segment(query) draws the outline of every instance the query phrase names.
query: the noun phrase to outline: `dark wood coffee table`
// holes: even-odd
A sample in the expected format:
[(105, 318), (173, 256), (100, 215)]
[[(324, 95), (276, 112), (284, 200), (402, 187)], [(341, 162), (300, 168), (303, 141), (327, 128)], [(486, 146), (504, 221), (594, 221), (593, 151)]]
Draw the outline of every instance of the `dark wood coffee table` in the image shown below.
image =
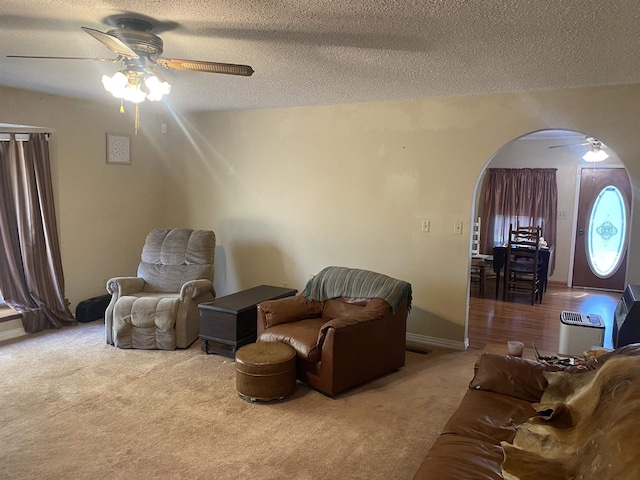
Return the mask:
[(242, 291), (199, 305), (200, 319), (200, 331), (199, 335), (202, 342), (202, 351), (222, 355), (234, 359), (236, 350), (242, 346), (256, 341), (257, 325), (257, 304), (266, 301), (292, 296), (296, 294), (298, 290), (266, 285), (262, 285)]

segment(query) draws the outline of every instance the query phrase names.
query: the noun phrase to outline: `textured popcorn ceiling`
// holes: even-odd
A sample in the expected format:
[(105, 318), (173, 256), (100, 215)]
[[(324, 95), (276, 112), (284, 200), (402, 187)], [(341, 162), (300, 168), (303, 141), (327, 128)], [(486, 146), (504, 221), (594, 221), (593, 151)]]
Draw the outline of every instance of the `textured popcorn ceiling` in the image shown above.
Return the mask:
[(109, 102), (116, 101), (103, 89), (100, 80), (103, 73), (113, 74), (118, 65), (91, 61), (12, 59), (7, 54), (96, 57), (109, 57), (111, 52), (79, 28), (85, 26), (105, 31), (113, 27), (112, 19), (127, 13), (153, 19), (164, 42), (164, 57), (250, 64), (256, 73), (248, 78), (197, 72), (162, 71), (173, 87), (168, 100), (173, 108), (185, 110), (245, 109), (318, 105), (548, 89), (583, 86), (640, 83), (640, 0), (189, 0), (185, 1), (3, 0), (0, 10), (0, 85)]

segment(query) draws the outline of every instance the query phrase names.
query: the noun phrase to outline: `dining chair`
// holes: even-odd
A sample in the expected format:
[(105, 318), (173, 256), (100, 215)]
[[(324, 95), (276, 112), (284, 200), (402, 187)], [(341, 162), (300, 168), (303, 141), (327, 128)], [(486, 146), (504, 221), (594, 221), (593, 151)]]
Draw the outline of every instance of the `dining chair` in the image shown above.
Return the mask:
[(480, 297), (484, 299), (487, 283), (487, 279), (495, 277), (495, 273), (493, 269), (493, 255), (488, 255), (480, 254), (481, 217), (479, 215), (473, 224), (471, 249), (470, 282), (470, 289), (477, 289)]
[(476, 289), (480, 298), (485, 298), (485, 294), (487, 266), (485, 258), (477, 257), (473, 256), (471, 260), (470, 273), (470, 289)]
[(542, 304), (543, 291), (541, 278), (542, 274), (542, 267), (539, 256), (541, 226), (521, 226), (516, 223), (516, 230), (511, 223), (505, 261), (505, 284), (504, 295), (505, 301), (515, 294), (526, 294), (530, 296), (531, 304), (535, 304), (536, 299)]
[(480, 252), (480, 243), (481, 221), (480, 215), (474, 223), (473, 221), (472, 230), (472, 238), (471, 251), (472, 255), (478, 255)]

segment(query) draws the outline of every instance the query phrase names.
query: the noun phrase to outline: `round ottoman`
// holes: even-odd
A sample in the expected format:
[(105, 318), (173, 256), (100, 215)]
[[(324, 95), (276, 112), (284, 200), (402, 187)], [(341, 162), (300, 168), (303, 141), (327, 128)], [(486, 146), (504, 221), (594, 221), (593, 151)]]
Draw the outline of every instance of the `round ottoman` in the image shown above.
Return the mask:
[(246, 345), (238, 349), (235, 356), (236, 370), (236, 388), (241, 398), (251, 401), (261, 400), (266, 401), (277, 399), (281, 399), (294, 392), (296, 383), (296, 351), (287, 344), (276, 342), (259, 342)]

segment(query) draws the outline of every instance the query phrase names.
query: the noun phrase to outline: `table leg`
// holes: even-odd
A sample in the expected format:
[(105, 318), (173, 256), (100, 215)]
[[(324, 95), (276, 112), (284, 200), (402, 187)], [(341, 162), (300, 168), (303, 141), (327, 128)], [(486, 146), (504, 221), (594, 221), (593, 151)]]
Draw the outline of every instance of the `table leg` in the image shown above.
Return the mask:
[[(505, 267), (505, 274), (503, 278), (503, 301), (507, 301), (508, 299), (507, 293), (508, 283), (507, 273), (506, 266)], [(505, 260), (508, 261), (508, 260), (509, 259)]]

